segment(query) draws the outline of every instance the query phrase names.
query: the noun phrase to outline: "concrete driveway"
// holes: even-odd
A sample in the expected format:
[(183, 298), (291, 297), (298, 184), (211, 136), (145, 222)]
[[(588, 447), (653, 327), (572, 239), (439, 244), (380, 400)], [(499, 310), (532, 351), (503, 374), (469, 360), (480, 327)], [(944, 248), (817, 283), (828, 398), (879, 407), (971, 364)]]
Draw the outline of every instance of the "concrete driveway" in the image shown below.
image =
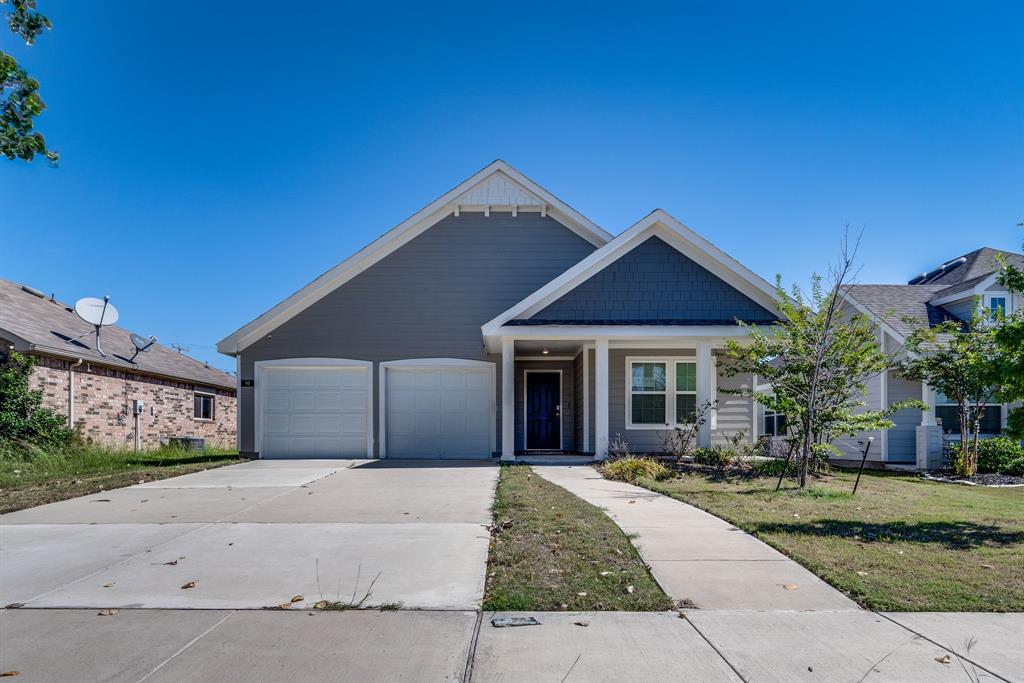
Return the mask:
[(322, 599), (345, 602), (365, 600), (364, 605), (402, 605), (407, 608), (472, 610), (479, 607), (484, 586), (490, 512), (498, 470), (485, 462), (386, 461), (257, 461), (101, 493), (0, 516), (0, 604), (21, 603), (28, 607), (253, 609), (287, 604), (294, 595), (304, 597), (294, 607), (307, 607)]

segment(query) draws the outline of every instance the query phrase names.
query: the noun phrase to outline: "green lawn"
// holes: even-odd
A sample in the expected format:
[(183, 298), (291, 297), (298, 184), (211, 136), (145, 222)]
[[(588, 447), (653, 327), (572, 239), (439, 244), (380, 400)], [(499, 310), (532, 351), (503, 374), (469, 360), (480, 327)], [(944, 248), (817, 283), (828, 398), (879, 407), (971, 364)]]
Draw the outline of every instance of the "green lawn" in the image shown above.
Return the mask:
[(152, 480), (176, 476), (224, 465), (242, 462), (235, 452), (222, 452), (211, 450), (201, 453), (170, 449), (140, 452), (125, 450), (113, 450), (83, 445), (61, 454), (39, 453), (30, 458), (0, 457), (0, 514), (25, 508)]
[(877, 610), (910, 611), (1024, 611), (1024, 488), (986, 488), (928, 482), (913, 476), (865, 471), (856, 497), (850, 495), (854, 473), (839, 471), (811, 482), (807, 491), (801, 493), (788, 484), (776, 494), (774, 479), (719, 478), (689, 473), (661, 483), (645, 479), (640, 484), (706, 510), (753, 534), (788, 555), (865, 606)]
[(627, 537), (602, 511), (561, 488), (541, 478), (525, 465), (501, 467), (494, 508), (495, 523), (490, 543), (485, 596), (483, 606), (484, 610), (603, 610), (650, 611), (671, 609), (671, 602), (656, 583)]

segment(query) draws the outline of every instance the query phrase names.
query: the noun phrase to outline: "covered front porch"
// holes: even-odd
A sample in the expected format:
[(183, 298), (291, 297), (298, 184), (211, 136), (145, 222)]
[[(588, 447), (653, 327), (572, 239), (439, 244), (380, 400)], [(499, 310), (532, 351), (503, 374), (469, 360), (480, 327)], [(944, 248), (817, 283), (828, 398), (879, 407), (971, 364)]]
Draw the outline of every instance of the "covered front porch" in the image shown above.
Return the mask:
[(664, 439), (679, 423), (690, 422), (701, 407), (710, 404), (710, 410), (698, 429), (697, 444), (704, 447), (742, 431), (749, 440), (757, 438), (758, 422), (752, 399), (728, 393), (728, 389), (752, 385), (750, 376), (730, 376), (718, 361), (725, 352), (727, 339), (745, 339), (746, 331), (740, 326), (597, 326), (505, 325), (496, 334), (487, 337), (488, 351), (501, 353), (499, 416), (502, 461), (558, 455), (586, 455), (595, 461), (607, 458), (610, 439), (622, 438), (635, 453), (662, 452)]

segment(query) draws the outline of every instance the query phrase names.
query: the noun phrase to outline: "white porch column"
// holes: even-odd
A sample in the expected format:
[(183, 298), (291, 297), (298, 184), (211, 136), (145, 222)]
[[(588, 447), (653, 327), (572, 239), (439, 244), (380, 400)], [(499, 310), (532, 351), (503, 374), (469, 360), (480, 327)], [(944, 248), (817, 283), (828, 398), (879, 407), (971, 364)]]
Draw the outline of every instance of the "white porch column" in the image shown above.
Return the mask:
[(937, 424), (935, 420), (935, 395), (928, 384), (922, 382), (922, 402), (926, 404), (928, 409), (922, 412), (921, 426), (933, 426)]
[[(696, 392), (699, 411), (709, 401), (714, 405), (715, 398), (712, 394), (714, 366), (713, 362), (711, 344), (703, 341), (697, 345), (697, 373)], [(703, 424), (699, 427), (698, 438), (698, 446), (707, 447), (711, 445), (711, 413), (707, 412)]]
[(514, 364), (514, 340), (510, 338), (502, 338), (502, 371), (501, 375), (502, 397), (502, 444), (501, 461), (513, 461), (515, 453), (514, 434), (514, 383), (515, 379)]
[(609, 430), (609, 342), (607, 338), (600, 338), (596, 340), (595, 369), (595, 457), (600, 460), (606, 459), (608, 452)]

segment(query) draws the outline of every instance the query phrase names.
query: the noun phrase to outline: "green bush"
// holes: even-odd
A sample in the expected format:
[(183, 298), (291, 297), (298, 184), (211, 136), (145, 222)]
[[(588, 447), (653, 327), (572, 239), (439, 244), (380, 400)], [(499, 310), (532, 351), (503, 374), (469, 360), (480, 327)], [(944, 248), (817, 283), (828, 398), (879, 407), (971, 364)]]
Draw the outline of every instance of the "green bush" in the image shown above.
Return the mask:
[(661, 481), (672, 477), (672, 471), (651, 458), (627, 457), (605, 463), (601, 468), (602, 474), (609, 479), (632, 483), (641, 478), (650, 478)]
[(787, 464), (787, 460), (783, 458), (771, 458), (773, 459), (759, 461), (754, 464), (751, 469), (756, 476), (769, 477), (778, 477), (786, 468), (790, 474), (796, 474), (796, 464), (791, 459)]
[(734, 457), (734, 452), (721, 446), (713, 446), (711, 447), (698, 448), (693, 451), (692, 459), (694, 463), (707, 466), (715, 467), (720, 469), (728, 466), (732, 461)]
[[(977, 471), (981, 473), (1000, 473), (1011, 474), (1006, 470), (1016, 461), (1024, 458), (1024, 446), (1010, 438), (1004, 437), (997, 437), (989, 439), (981, 439), (978, 443), (978, 454)], [(949, 444), (949, 458), (954, 470), (958, 473), (964, 471), (964, 453), (959, 441)]]
[(4, 451), (39, 448), (62, 448), (75, 440), (76, 433), (66, 425), (66, 417), (42, 406), (42, 392), (29, 390), (29, 381), (36, 359), (12, 351), (5, 356), (0, 357), (0, 442), (6, 442)]
[(1019, 457), (1006, 464), (1002, 473), (1013, 476), (1024, 477), (1024, 457)]

